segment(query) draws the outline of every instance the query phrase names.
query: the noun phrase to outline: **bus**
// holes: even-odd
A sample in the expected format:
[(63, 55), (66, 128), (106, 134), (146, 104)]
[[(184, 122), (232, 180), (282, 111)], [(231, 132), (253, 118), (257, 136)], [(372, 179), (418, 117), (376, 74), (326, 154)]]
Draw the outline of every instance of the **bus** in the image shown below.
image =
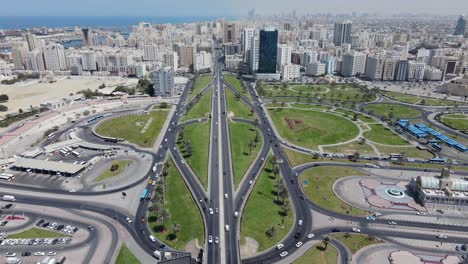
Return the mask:
[(69, 153), (68, 152), (64, 150), (60, 150), (60, 154), (63, 156), (68, 156)]
[(400, 159), (402, 156), (402, 154), (398, 153), (391, 153), (390, 155), (390, 159)]
[(79, 152), (75, 151), (71, 151), (71, 153), (77, 157), (80, 157), (81, 154)]
[(1, 173), (0, 175), (0, 179), (8, 181), (11, 181), (15, 179), (14, 175), (13, 174)]
[(48, 139), (52, 139), (55, 135), (55, 133), (51, 133), (48, 135)]
[(432, 158), (431, 160), (430, 158), (428, 162), (431, 163), (442, 163), (446, 162), (446, 160), (442, 158)]
[(148, 194), (148, 190), (146, 188), (142, 193), (140, 199), (140, 201), (144, 201), (146, 198)]

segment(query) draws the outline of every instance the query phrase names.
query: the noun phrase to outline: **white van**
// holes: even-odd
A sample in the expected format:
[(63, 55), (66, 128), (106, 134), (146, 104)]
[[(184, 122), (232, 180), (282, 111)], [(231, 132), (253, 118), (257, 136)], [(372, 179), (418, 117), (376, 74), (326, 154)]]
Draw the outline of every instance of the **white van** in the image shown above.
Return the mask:
[(4, 200), (2, 201), (8, 201), (12, 202), (16, 200), (14, 196), (8, 195), (4, 195), (2, 199)]
[(228, 232), (229, 230), (229, 225), (225, 225), (225, 231)]
[(149, 238), (151, 241), (152, 242), (154, 242), (152, 243), (156, 242), (156, 240), (154, 236), (152, 235), (150, 235)]

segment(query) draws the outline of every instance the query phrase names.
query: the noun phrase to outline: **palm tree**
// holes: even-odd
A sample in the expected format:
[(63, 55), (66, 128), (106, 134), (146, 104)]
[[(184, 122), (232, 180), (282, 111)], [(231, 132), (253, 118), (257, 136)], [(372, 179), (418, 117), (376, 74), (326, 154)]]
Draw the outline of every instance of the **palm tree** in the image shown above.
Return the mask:
[(279, 168), (277, 164), (275, 164), (272, 169), (272, 173), (273, 173), (275, 180), (279, 174), (280, 170), (279, 172)]
[(252, 149), (254, 147), (254, 143), (253, 140), (250, 140), (248, 144), (249, 148), (249, 155), (251, 155)]
[(160, 219), (163, 224), (163, 225), (170, 219), (170, 215), (169, 211), (166, 208), (162, 208), (160, 212)]
[(322, 241), (325, 247), (324, 246), (324, 250), (326, 250), (328, 245), (330, 241), (330, 239), (327, 235), (326, 237), (324, 237)]
[(175, 221), (172, 226), (172, 230), (174, 234), (176, 234), (180, 231), (181, 227), (181, 225), (176, 223)]
[[(259, 121), (256, 117), (254, 120), (254, 124), (256, 128), (257, 128), (257, 127), (259, 123)], [(258, 135), (258, 132), (257, 133)]]
[(285, 202), (281, 207), (282, 210), (285, 216), (287, 216), (291, 208), (289, 202)]

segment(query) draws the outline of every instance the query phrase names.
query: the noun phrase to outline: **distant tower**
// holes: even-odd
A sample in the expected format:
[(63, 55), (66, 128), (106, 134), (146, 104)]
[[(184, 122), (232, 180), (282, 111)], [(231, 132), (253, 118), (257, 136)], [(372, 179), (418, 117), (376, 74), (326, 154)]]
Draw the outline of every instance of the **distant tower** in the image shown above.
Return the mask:
[(276, 73), (277, 67), (277, 58), (278, 36), (278, 30), (273, 28), (266, 29), (262, 29), (260, 32), (259, 43), (259, 56), (258, 73)]
[(91, 46), (91, 32), (88, 28), (84, 28), (82, 29), (83, 35), (83, 46)]
[(458, 20), (457, 23), (455, 30), (454, 35), (461, 35), (463, 36), (466, 32), (466, 26), (467, 22), (464, 16), (465, 15), (461, 15)]
[(347, 20), (340, 23), (335, 23), (334, 37), (333, 41), (335, 45), (336, 46), (340, 46), (343, 44), (348, 43), (346, 44), (351, 44), (351, 38), (352, 22), (348, 20)]

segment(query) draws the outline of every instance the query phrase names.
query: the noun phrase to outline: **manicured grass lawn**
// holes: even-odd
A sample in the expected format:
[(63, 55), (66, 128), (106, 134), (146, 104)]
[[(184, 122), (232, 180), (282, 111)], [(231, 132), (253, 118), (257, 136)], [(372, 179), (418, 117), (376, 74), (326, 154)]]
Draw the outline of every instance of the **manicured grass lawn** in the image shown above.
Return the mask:
[[(338, 85), (333, 87), (329, 85), (290, 85), (285, 90), (282, 85), (278, 84), (276, 85), (264, 85), (265, 93), (265, 97), (292, 97), (296, 96), (305, 97), (320, 97), (327, 100), (359, 102), (370, 101), (374, 100), (374, 97), (365, 98), (366, 94), (357, 88), (354, 88), (348, 85)], [(330, 88), (328, 92), (325, 92), (326, 88)], [(289, 87), (293, 87), (292, 90), (288, 89)]]
[(262, 147), (263, 143), (262, 134), (258, 131), (258, 137), (259, 141), (256, 146), (257, 147), (252, 148), (251, 154), (249, 145), (250, 141), (254, 139), (256, 135), (256, 131), (255, 126), (249, 124), (237, 122), (236, 123), (230, 122), (229, 124), (231, 147), (231, 152), (233, 165), (235, 189), (237, 189), (237, 187), (247, 171), (247, 170), (260, 151)]
[(178, 147), (184, 156), (187, 162), (191, 167), (197, 176), (204, 187), (207, 188), (208, 178), (209, 143), (210, 137), (210, 121), (205, 123), (198, 123), (190, 125), (185, 128), (185, 140), (188, 140), (190, 142), (192, 150), (192, 156), (185, 156), (185, 149), (182, 142), (178, 141)]
[(339, 233), (341, 234), (332, 234), (331, 236), (339, 240), (345, 244), (351, 251), (353, 254), (357, 252), (360, 249), (367, 246), (384, 242), (380, 240), (373, 237), (370, 237), (366, 235), (364, 235), (349, 233), (348, 236), (344, 233)]
[(377, 149), (382, 153), (380, 154), (388, 155), (388, 156), (392, 153), (405, 153), (405, 157), (418, 158), (429, 159), (434, 157), (434, 155), (430, 152), (425, 150), (421, 150), (413, 146), (409, 147), (398, 147), (384, 146), (376, 145)]
[(213, 78), (213, 76), (212, 75), (209, 75), (205, 76), (199, 76), (195, 78), (193, 86), (193, 89), (190, 91), (186, 101), (190, 101), (194, 96), (209, 84), (212, 82)]
[[(259, 244), (259, 252), (271, 247), (276, 244), (285, 237), (293, 225), (294, 214), (292, 208), (284, 219), (284, 227), (282, 224), (281, 206), (277, 204), (275, 192), (276, 190), (274, 177), (271, 171), (271, 164), (268, 162), (266, 166), (260, 175), (248, 200), (242, 217), (241, 228), (241, 243), (244, 243), (246, 237), (250, 237), (256, 240)], [(276, 231), (273, 237), (269, 238), (265, 233), (272, 227), (274, 227)]]
[(138, 259), (128, 248), (124, 242), (121, 247), (117, 258), (115, 264), (127, 264), (131, 263), (132, 264), (139, 264), (141, 263)]
[(7, 236), (7, 238), (11, 239), (18, 238), (26, 239), (35, 238), (53, 238), (68, 237), (68, 235), (61, 233), (51, 231), (43, 229), (37, 228), (32, 228), (22, 232), (13, 234)]
[(311, 149), (317, 149), (318, 145), (332, 144), (347, 141), (357, 136), (359, 132), (357, 126), (350, 121), (340, 116), (323, 112), (294, 109), (282, 109), (274, 110), (270, 109), (269, 112), (272, 119), (277, 129), (283, 138), (297, 145)]
[[(116, 160), (118, 161), (113, 161), (111, 166), (93, 181), (95, 182), (99, 182), (111, 177), (117, 176), (123, 173), (127, 166), (133, 163), (133, 161), (131, 160)], [(111, 168), (112, 165), (117, 165), (118, 167), (116, 170), (112, 171)]]
[(243, 88), (242, 81), (238, 78), (236, 76), (230, 75), (223, 75), (224, 80), (233, 86), (237, 91), (250, 100), (252, 99), (246, 89)]
[(336, 264), (338, 257), (338, 252), (335, 247), (330, 244), (328, 244), (327, 248), (328, 249), (324, 250), (325, 246), (321, 241), (308, 250), (299, 258), (292, 264)]
[(391, 145), (408, 145), (408, 143), (397, 134), (391, 130), (379, 124), (370, 124), (371, 130), (364, 133), (364, 137), (371, 141), (382, 144)]
[[(147, 115), (135, 115), (120, 117), (105, 121), (96, 128), (96, 132), (101, 135), (110, 137), (121, 138), (126, 140), (131, 143), (134, 143), (141, 147), (151, 147), (153, 146), (166, 119), (169, 111), (165, 110), (156, 111), (154, 110)], [(153, 119), (151, 123), (145, 132), (146, 133), (141, 133), (147, 122), (151, 118)]]
[(183, 117), (183, 120), (187, 120), (206, 117), (207, 113), (210, 113), (212, 109), (212, 96), (213, 90), (211, 87), (207, 92), (207, 93), (202, 96)]
[(439, 99), (434, 99), (422, 98), (425, 99), (418, 104), (422, 105), (439, 106), (448, 106), (463, 105), (463, 103), (454, 101)]
[(354, 114), (357, 114), (357, 119), (361, 120), (363, 122), (368, 123), (372, 123), (376, 122), (376, 121), (372, 119), (372, 118), (362, 114), (353, 112), (354, 111), (349, 111), (344, 109), (338, 108), (339, 109), (335, 109), (334, 112), (340, 113), (344, 115), (346, 117), (353, 120), (354, 116)]
[(229, 90), (225, 88), (227, 107), (228, 112), (233, 112), (235, 117), (240, 117), (248, 119), (254, 119), (255, 115), (254, 114), (250, 112), (250, 107), (244, 103), (243, 103), (241, 99), (236, 99), (235, 95)]
[(313, 156), (311, 155), (307, 155), (307, 154), (295, 151), (288, 148), (283, 148), (283, 150), (287, 157), (291, 166), (294, 167), (302, 164), (311, 162), (318, 161), (317, 159), (313, 159)]
[[(202, 218), (193, 198), (182, 177), (172, 160), (170, 160), (169, 165), (168, 176), (166, 176), (166, 203), (164, 206), (169, 212), (169, 220), (164, 224), (166, 228), (166, 233), (162, 233), (156, 232), (157, 226), (162, 224), (162, 222), (156, 222), (154, 218), (154, 214), (150, 212), (148, 219), (150, 227), (153, 232), (159, 239), (170, 247), (180, 250), (183, 250), (186, 244), (197, 237), (199, 245), (204, 243), (204, 228)], [(167, 236), (172, 233), (172, 226), (175, 222), (181, 226), (180, 230), (177, 234), (177, 239), (172, 241), (168, 240)]]
[(458, 105), (462, 105), (465, 103), (448, 100), (439, 99), (435, 99), (428, 97), (421, 97), (413, 95), (394, 92), (388, 91), (383, 91), (383, 94), (395, 100), (407, 103), (414, 104), (422, 105), (435, 106), (445, 106), (443, 105), (451, 106)]
[(393, 99), (398, 101), (407, 103), (411, 104), (415, 104), (421, 101), (421, 98), (420, 98), (416, 96), (399, 93), (388, 91), (383, 91), (382, 93), (387, 96)]
[(421, 115), (421, 112), (413, 108), (406, 106), (402, 105), (392, 104), (378, 103), (380, 104), (374, 104), (368, 105), (363, 109), (368, 112), (373, 111), (375, 115), (388, 117), (390, 113), (393, 113), (393, 118), (412, 118), (417, 117)]
[(353, 142), (343, 145), (334, 146), (328, 147), (323, 147), (324, 150), (328, 152), (335, 153), (352, 154), (356, 152), (360, 153), (362, 155), (375, 155), (375, 153), (371, 147), (369, 145), (365, 144), (359, 144), (359, 141), (353, 141)]
[(468, 130), (468, 114), (446, 114), (441, 116), (441, 122), (455, 129), (460, 130)]
[(366, 176), (366, 173), (349, 167), (325, 166), (320, 166), (308, 170), (301, 174), (300, 177), (301, 184), (306, 194), (313, 202), (322, 207), (341, 213), (348, 213), (352, 215), (363, 215), (367, 213), (363, 210), (354, 208), (343, 201), (336, 196), (333, 191), (332, 188), (334, 182), (341, 178), (349, 176)]
[(309, 104), (304, 104), (301, 103), (297, 104), (292, 104), (291, 107), (295, 108), (312, 109), (325, 110), (329, 110), (330, 108), (329, 106), (325, 106)]

